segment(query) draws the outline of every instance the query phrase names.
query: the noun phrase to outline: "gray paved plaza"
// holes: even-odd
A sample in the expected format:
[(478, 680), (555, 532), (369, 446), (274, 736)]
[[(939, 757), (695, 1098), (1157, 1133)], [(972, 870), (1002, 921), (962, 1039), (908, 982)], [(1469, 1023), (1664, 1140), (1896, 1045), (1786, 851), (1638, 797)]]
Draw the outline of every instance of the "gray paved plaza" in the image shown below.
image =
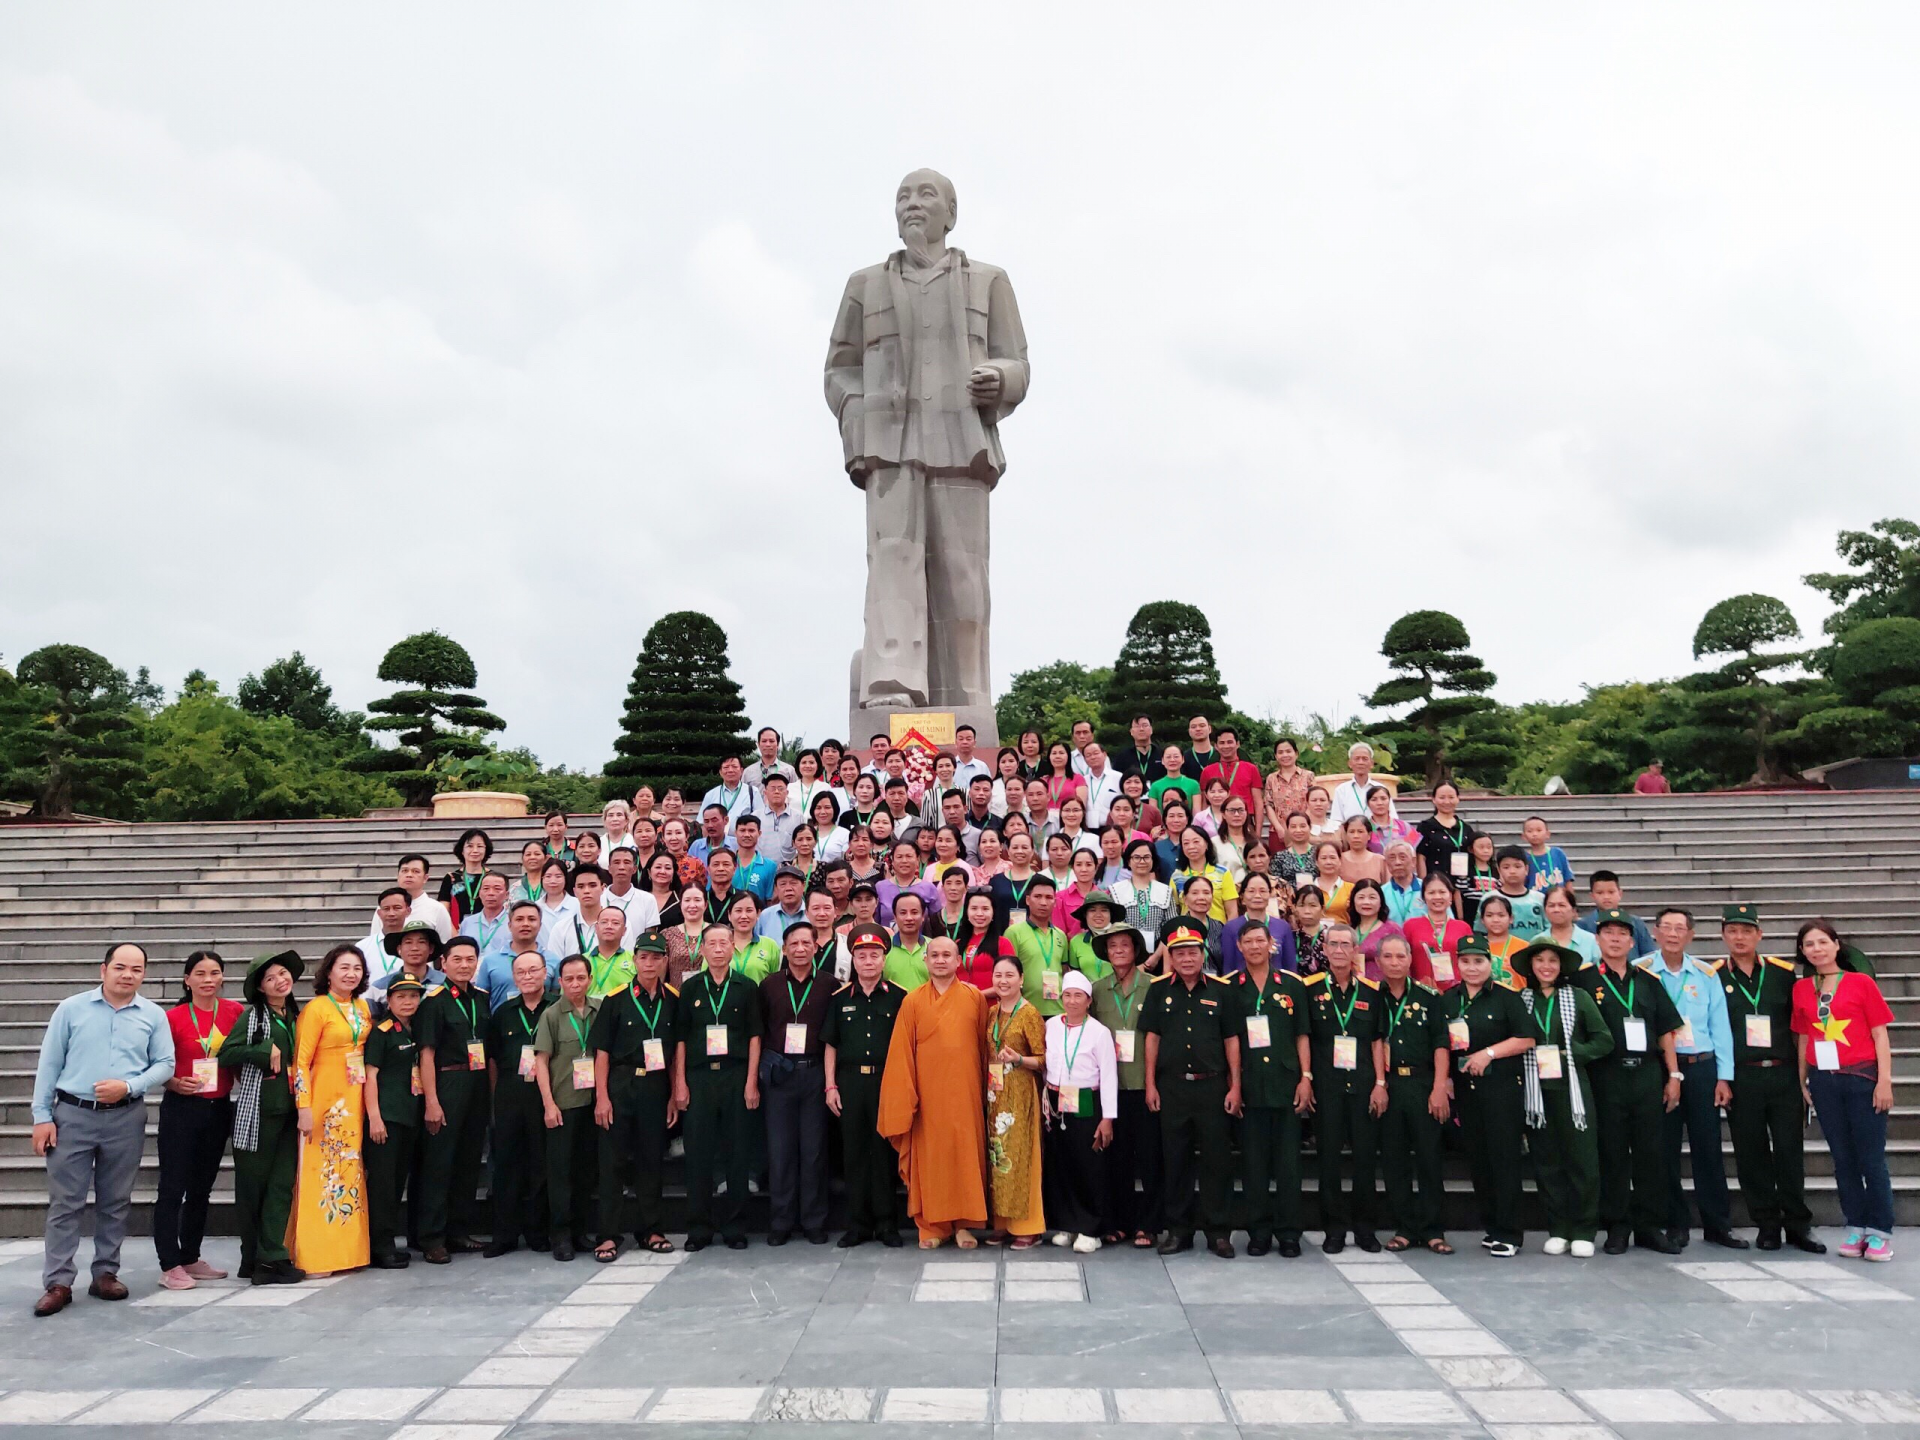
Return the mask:
[[(0, 1425), (10, 1437), (101, 1427), (131, 1438), (190, 1424), (196, 1433), (461, 1440), (617, 1433), (647, 1425), (690, 1437), (790, 1431), (816, 1437), (871, 1431), (1075, 1436), (1114, 1426), (1129, 1437), (1259, 1434), (1490, 1435), (1496, 1440), (1640, 1440), (1698, 1434), (1920, 1437), (1920, 1260), (1885, 1265), (1691, 1248), (1676, 1262), (1639, 1252), (1623, 1258), (1344, 1255), (1223, 1261), (1199, 1251), (1167, 1261), (1140, 1252), (841, 1250), (806, 1245), (564, 1264), (529, 1253), (265, 1290), (219, 1282), (190, 1292), (162, 1292), (142, 1239), (128, 1244), (130, 1301), (112, 1305), (80, 1297), (64, 1315), (38, 1322), (28, 1312), (40, 1289), (37, 1241), (0, 1243)], [(215, 1241), (209, 1258), (231, 1265), (233, 1242)]]

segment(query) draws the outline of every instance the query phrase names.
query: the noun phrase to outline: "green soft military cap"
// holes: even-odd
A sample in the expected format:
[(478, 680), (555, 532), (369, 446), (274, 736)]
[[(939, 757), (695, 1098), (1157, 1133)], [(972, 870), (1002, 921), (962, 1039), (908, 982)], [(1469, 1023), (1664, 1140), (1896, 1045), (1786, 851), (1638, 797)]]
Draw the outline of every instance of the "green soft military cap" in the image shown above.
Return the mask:
[(1508, 959), (1509, 968), (1523, 979), (1530, 981), (1532, 977), (1533, 956), (1543, 954), (1554, 954), (1561, 962), (1563, 979), (1584, 964), (1584, 956), (1575, 948), (1547, 940), (1538, 940), (1529, 944)]
[(1488, 946), (1484, 937), (1477, 935), (1470, 935), (1461, 939), (1456, 948), (1456, 956), (1475, 955), (1491, 958)]
[(650, 928), (639, 935), (633, 948), (636, 954), (653, 954), (664, 955), (669, 953), (665, 937), (659, 930)]
[(1611, 925), (1622, 927), (1631, 931), (1635, 928), (1633, 917), (1623, 910), (1617, 909), (1604, 909), (1596, 912), (1594, 923), (1595, 932), (1602, 928)]
[(298, 981), (304, 973), (304, 961), (296, 950), (287, 950), (260, 955), (249, 964), (243, 983), (243, 996), (250, 1004), (261, 1000), (260, 983), (266, 969), (277, 964), (288, 970), (291, 980)]
[(1758, 907), (1750, 903), (1742, 902), (1725, 906), (1722, 910), (1721, 919), (1723, 926), (1729, 924), (1744, 924), (1759, 927)]
[(1171, 924), (1163, 934), (1163, 941), (1169, 949), (1185, 946), (1205, 947), (1208, 938), (1206, 929), (1195, 921), (1188, 919), (1181, 919)]
[(1130, 935), (1135, 943), (1134, 964), (1142, 963), (1148, 952), (1144, 935), (1138, 928), (1129, 923), (1122, 922), (1102, 929), (1094, 933), (1089, 943), (1096, 956), (1103, 961), (1107, 961), (1109, 943), (1113, 937), (1120, 935)]
[(398, 956), (400, 943), (409, 935), (422, 934), (428, 939), (431, 949), (428, 957), (430, 962), (442, 953), (444, 946), (435, 927), (428, 921), (417, 919), (409, 919), (400, 930), (383, 937), (382, 946), (390, 956)]
[(1077, 920), (1082, 920), (1087, 909), (1097, 905), (1104, 905), (1117, 914), (1122, 908), (1107, 888), (1103, 886), (1094, 888), (1074, 909), (1071, 915)]
[(893, 943), (892, 939), (883, 927), (872, 923), (863, 923), (853, 926), (847, 935), (846, 942), (849, 952), (863, 946), (873, 946), (886, 950), (892, 949)]
[(387, 984), (386, 991), (389, 1001), (396, 994), (410, 991), (424, 995), (426, 988), (425, 982), (403, 974)]

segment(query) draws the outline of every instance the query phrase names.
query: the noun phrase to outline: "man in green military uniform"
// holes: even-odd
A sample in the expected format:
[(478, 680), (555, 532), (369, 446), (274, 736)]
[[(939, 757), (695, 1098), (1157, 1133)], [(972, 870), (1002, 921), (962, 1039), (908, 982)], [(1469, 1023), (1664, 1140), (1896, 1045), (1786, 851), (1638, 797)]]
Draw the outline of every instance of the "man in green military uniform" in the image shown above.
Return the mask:
[(1439, 994), (1432, 986), (1410, 979), (1411, 947), (1403, 936), (1389, 935), (1380, 942), (1377, 960), (1382, 974), (1377, 1063), (1386, 1081), (1386, 1106), (1379, 1122), (1378, 1151), (1394, 1233), (1385, 1248), (1396, 1253), (1421, 1245), (1438, 1254), (1453, 1253), (1444, 1233), (1442, 1162), (1442, 1133), (1451, 1110), (1448, 1094), (1448, 1029)]
[(487, 1047), (492, 1093), (490, 1194), (494, 1215), (492, 1237), (484, 1258), (499, 1258), (517, 1249), (523, 1236), (531, 1249), (542, 1252), (549, 1248), (545, 1171), (545, 1135), (544, 1108), (536, 1074), (540, 1062), (535, 1042), (539, 1020), (547, 1005), (545, 956), (536, 949), (514, 955), (511, 974), (517, 995), (493, 1011), (488, 1027)]
[(292, 950), (258, 957), (249, 967), (242, 989), (248, 1008), (245, 1020), (235, 1024), (216, 1058), (221, 1065), (233, 1070), (235, 1198), (241, 1253), (238, 1276), (257, 1285), (299, 1283), (306, 1275), (292, 1263), (286, 1240), (297, 1175), (299, 1134), (291, 1081), (296, 1050), (298, 1006), (291, 992), (304, 970), (304, 961)]
[[(700, 949), (705, 969), (687, 976), (681, 999), (675, 1098), (683, 1112), (689, 1251), (705, 1249), (718, 1231), (729, 1249), (745, 1249), (744, 1207), (753, 1142), (752, 1112), (759, 1108), (758, 1070), (763, 1028), (757, 983), (733, 970), (733, 932), (716, 924), (703, 933)], [(715, 1202), (714, 1176), (717, 1163), (725, 1166), (726, 1194)]]
[(584, 956), (570, 955), (559, 966), (560, 1001), (547, 1007), (536, 1026), (534, 1049), (538, 1057), (535, 1073), (543, 1110), (546, 1186), (553, 1259), (570, 1262), (578, 1250), (593, 1247), (596, 1229), (593, 1220), (597, 1181), (595, 1164), (598, 1132), (592, 1120), (596, 1090), (591, 1031), (602, 1001), (589, 995), (592, 965)]
[(1805, 1104), (1797, 1077), (1797, 1059), (1790, 1027), (1795, 970), (1792, 961), (1758, 954), (1762, 933), (1756, 905), (1741, 902), (1722, 909), (1722, 935), (1729, 957), (1718, 975), (1724, 987), (1733, 1044), (1736, 1076), (1728, 1112), (1739, 1187), (1757, 1232), (1757, 1248), (1779, 1251), (1784, 1227), (1786, 1241), (1807, 1253), (1824, 1254), (1827, 1247), (1811, 1235), (1812, 1217), (1805, 1198), (1804, 1169)]
[(1114, 1227), (1104, 1238), (1108, 1244), (1120, 1244), (1131, 1234), (1135, 1248), (1148, 1248), (1165, 1225), (1160, 1116), (1147, 1108), (1145, 1097), (1145, 1050), (1139, 1027), (1145, 1000), (1155, 979), (1140, 968), (1149, 951), (1143, 932), (1125, 921), (1099, 932), (1090, 943), (1107, 972), (1094, 981), (1092, 1015), (1112, 1032), (1116, 1048), (1119, 1101), (1113, 1141), (1108, 1150), (1108, 1223)]
[(849, 1224), (838, 1245), (850, 1249), (873, 1237), (891, 1249), (901, 1247), (897, 1152), (877, 1131), (881, 1084), (894, 1026), (905, 991), (884, 978), (884, 967), (891, 944), (885, 929), (876, 924), (855, 925), (847, 937), (855, 978), (836, 992), (825, 1023), (826, 1105), (840, 1120)]
[(594, 1120), (599, 1132), (599, 1240), (596, 1257), (609, 1262), (619, 1254), (623, 1175), (633, 1175), (636, 1201), (635, 1238), (649, 1252), (668, 1253), (674, 1249), (664, 1232), (663, 1177), (669, 1127), (680, 1112), (673, 1081), (679, 1044), (680, 993), (665, 982), (666, 944), (659, 930), (649, 930), (635, 944), (636, 976), (632, 984), (602, 1001), (590, 1032), (595, 1078)]
[(1240, 950), (1245, 967), (1228, 983), (1240, 1004), (1243, 1034), (1241, 1153), (1242, 1197), (1250, 1256), (1265, 1256), (1277, 1237), (1283, 1258), (1299, 1257), (1301, 1228), (1301, 1116), (1311, 1108), (1311, 1059), (1306, 988), (1294, 973), (1272, 970), (1273, 939), (1264, 925), (1250, 925), (1242, 932)]
[(1146, 1104), (1161, 1117), (1168, 1228), (1157, 1247), (1162, 1255), (1191, 1250), (1195, 1225), (1195, 1177), (1199, 1182), (1198, 1217), (1214, 1255), (1233, 1259), (1231, 1201), (1233, 1182), (1229, 1117), (1241, 1115), (1241, 1059), (1244, 1030), (1239, 1003), (1225, 981), (1203, 973), (1207, 935), (1203, 926), (1185, 918), (1169, 926), (1162, 935), (1173, 969), (1173, 978), (1149, 990), (1139, 1028), (1145, 1034)]
[(424, 1101), (419, 1238), (415, 1240), (428, 1264), (448, 1264), (452, 1253), (472, 1252), (479, 1209), (477, 1192), (489, 1118), (486, 1042), (490, 1005), (487, 993), (472, 984), (478, 961), (477, 942), (466, 936), (448, 942), (441, 961), (447, 984), (429, 991), (421, 1006), (416, 1023)]
[(1589, 1066), (1600, 1124), (1600, 1222), (1607, 1232), (1605, 1253), (1618, 1256), (1628, 1249), (1629, 1225), (1633, 1244), (1664, 1254), (1680, 1254), (1680, 1247), (1664, 1234), (1668, 1205), (1667, 1162), (1663, 1139), (1663, 1115), (1679, 1104), (1682, 1079), (1674, 1053), (1674, 1036), (1682, 1021), (1663, 985), (1632, 962), (1636, 931), (1634, 917), (1619, 909), (1602, 909), (1592, 918), (1602, 964), (1583, 967), (1571, 979), (1589, 991), (1613, 1034), (1614, 1050)]
[(396, 1236), (405, 1225), (405, 1196), (420, 1132), (423, 1104), (414, 1021), (427, 988), (422, 981), (404, 973), (394, 978), (386, 989), (387, 1016), (370, 1031), (365, 1049), (366, 1144), (365, 1157), (372, 1266), (390, 1269), (407, 1268), (411, 1257), (396, 1246)]
[[(1378, 985), (1359, 972), (1357, 945), (1352, 927), (1339, 923), (1322, 932), (1328, 969), (1307, 978), (1313, 1105), (1325, 1254), (1341, 1253), (1349, 1231), (1361, 1250), (1376, 1253), (1382, 1248), (1374, 1232), (1377, 1120), (1386, 1107), (1387, 1093), (1383, 1077), (1377, 1075), (1374, 1042), (1378, 1032), (1380, 1005)], [(1341, 1150), (1349, 1145), (1353, 1155), (1353, 1186), (1350, 1198), (1341, 1185)]]

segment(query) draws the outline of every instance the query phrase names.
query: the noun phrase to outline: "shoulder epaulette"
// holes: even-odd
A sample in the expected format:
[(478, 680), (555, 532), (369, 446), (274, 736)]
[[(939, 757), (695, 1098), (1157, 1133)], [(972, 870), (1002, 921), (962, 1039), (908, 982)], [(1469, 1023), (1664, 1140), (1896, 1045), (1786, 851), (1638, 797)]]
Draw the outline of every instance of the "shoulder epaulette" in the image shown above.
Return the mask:
[(1792, 961), (1777, 957), (1765, 957), (1765, 963), (1776, 966), (1785, 970), (1790, 974), (1794, 972), (1796, 967)]
[(1721, 970), (1726, 962), (1722, 960), (1709, 960), (1698, 961), (1702, 966), (1710, 972), (1717, 973)]
[(395, 1027), (392, 1018), (380, 1021), (375, 1028), (381, 1031), (390, 1031)]
[(1319, 971), (1303, 978), (1303, 984), (1311, 985), (1325, 982), (1328, 976), (1328, 972), (1324, 971)]
[(1659, 956), (1651, 956), (1636, 959), (1630, 962), (1633, 967), (1651, 973), (1654, 969)]
[(1379, 989), (1379, 982), (1362, 975), (1356, 977), (1361, 984), (1375, 990)]
[(1160, 974), (1150, 975), (1149, 978), (1150, 983), (1158, 983), (1166, 981), (1173, 978), (1170, 972), (1165, 972)]
[(853, 982), (849, 981), (841, 985), (833, 992), (836, 996), (842, 994), (846, 993), (853, 988)]
[(433, 984), (426, 990), (425, 995), (429, 997), (442, 992), (445, 988), (445, 984)]
[(670, 984), (665, 984), (664, 988), (678, 999), (681, 991), (676, 987)]
[(1414, 988), (1436, 995), (1439, 993), (1438, 988), (1429, 982), (1416, 980), (1413, 983)]
[(1205, 978), (1215, 983), (1227, 984), (1230, 983), (1225, 977), (1208, 973)]

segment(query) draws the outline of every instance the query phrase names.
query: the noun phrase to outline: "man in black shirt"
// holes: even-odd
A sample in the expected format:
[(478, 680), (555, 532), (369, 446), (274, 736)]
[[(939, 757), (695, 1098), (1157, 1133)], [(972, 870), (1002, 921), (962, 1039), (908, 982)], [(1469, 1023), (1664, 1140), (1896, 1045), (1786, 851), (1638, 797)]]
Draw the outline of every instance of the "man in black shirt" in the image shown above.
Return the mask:
[(417, 1029), (423, 1092), (424, 1153), (421, 1166), (420, 1247), (428, 1264), (449, 1264), (451, 1254), (478, 1249), (472, 1239), (480, 1213), (477, 1194), (483, 1151), (489, 1126), (490, 1099), (486, 1081), (486, 1038), (490, 1007), (488, 993), (472, 985), (478, 961), (477, 941), (460, 935), (448, 943), (441, 959), (447, 983), (430, 991), (418, 1012)]
[(788, 931), (783, 940), (783, 967), (760, 983), (760, 1001), (767, 1044), (762, 1053), (771, 1207), (768, 1245), (785, 1245), (797, 1225), (812, 1244), (826, 1244), (828, 1208), (827, 1119), (823, 1057), (827, 1017), (832, 1007), (833, 977), (814, 968), (816, 942), (812, 928), (801, 924)]
[[(595, 1123), (599, 1128), (599, 1259), (617, 1258), (621, 1230), (622, 1176), (632, 1174), (636, 1199), (635, 1238), (649, 1251), (668, 1254), (674, 1247), (665, 1235), (662, 1182), (669, 1127), (679, 1113), (673, 1082), (680, 1043), (679, 992), (665, 982), (666, 945), (659, 931), (646, 931), (635, 944), (636, 981), (603, 999), (589, 1035), (596, 1073)], [(725, 933), (722, 926), (706, 933)]]
[[(760, 1108), (758, 1072), (764, 1030), (759, 991), (750, 979), (731, 970), (732, 937), (725, 925), (713, 925), (701, 936), (702, 971), (687, 975), (678, 1009), (680, 1026), (675, 1098), (685, 1117), (684, 1128), (688, 1231), (686, 1249), (697, 1252), (711, 1243), (716, 1227), (729, 1249), (745, 1249), (744, 1209), (753, 1138), (750, 1112)], [(725, 1165), (726, 1194), (716, 1199), (713, 1186), (716, 1165)]]
[(490, 1191), (494, 1215), (492, 1241), (483, 1254), (495, 1259), (516, 1250), (523, 1234), (532, 1250), (546, 1251), (549, 1247), (545, 1177), (545, 1139), (544, 1108), (534, 1073), (539, 1060), (534, 1044), (539, 1017), (547, 1006), (545, 956), (536, 949), (514, 957), (511, 978), (518, 994), (493, 1012), (488, 1029), (487, 1052), (491, 1071), (493, 1122), (491, 1152)]
[(1120, 775), (1139, 774), (1148, 785), (1165, 776), (1165, 769), (1160, 760), (1160, 753), (1153, 740), (1153, 726), (1150, 716), (1143, 714), (1134, 717), (1129, 727), (1131, 744), (1117, 748), (1113, 758)]

